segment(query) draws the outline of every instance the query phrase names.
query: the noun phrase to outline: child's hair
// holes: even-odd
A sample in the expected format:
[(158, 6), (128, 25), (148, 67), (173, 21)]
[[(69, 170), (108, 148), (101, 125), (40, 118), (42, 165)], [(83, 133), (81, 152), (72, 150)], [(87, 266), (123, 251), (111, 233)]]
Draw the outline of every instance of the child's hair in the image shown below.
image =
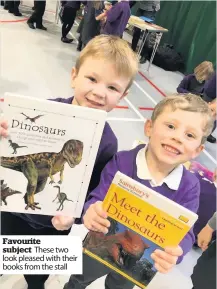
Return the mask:
[(170, 107), (173, 112), (174, 110), (178, 109), (191, 112), (201, 113), (203, 116), (205, 120), (205, 124), (203, 128), (204, 135), (201, 141), (202, 145), (206, 141), (207, 137), (211, 134), (213, 127), (214, 122), (213, 121), (212, 113), (207, 103), (199, 96), (192, 94), (188, 93), (190, 94), (174, 94), (166, 97), (156, 105), (151, 118), (152, 122), (154, 122), (160, 114), (164, 111), (166, 107)]
[(88, 57), (100, 59), (105, 61), (106, 60), (114, 64), (118, 75), (123, 76), (129, 79), (129, 83), (126, 89), (127, 90), (131, 85), (135, 76), (138, 71), (138, 58), (136, 54), (132, 50), (126, 41), (115, 36), (107, 35), (99, 35), (92, 39), (81, 52), (76, 62), (76, 66), (77, 73), (81, 66)]
[(93, 0), (93, 7), (97, 10), (101, 9), (103, 6), (103, 1), (99, 1), (95, 0), (94, 2)]
[(195, 76), (198, 81), (202, 82), (210, 78), (211, 76), (214, 72), (213, 64), (212, 63), (208, 61), (204, 61), (195, 68), (194, 71)]

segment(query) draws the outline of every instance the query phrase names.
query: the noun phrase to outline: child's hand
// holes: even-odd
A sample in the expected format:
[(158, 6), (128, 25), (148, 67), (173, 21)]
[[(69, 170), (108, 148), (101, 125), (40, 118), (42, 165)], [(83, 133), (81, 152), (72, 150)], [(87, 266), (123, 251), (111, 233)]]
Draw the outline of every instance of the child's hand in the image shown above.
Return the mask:
[(106, 219), (107, 217), (107, 215), (102, 206), (102, 202), (98, 201), (90, 206), (86, 212), (86, 213), (83, 218), (85, 227), (90, 230), (105, 233), (103, 234), (107, 234), (108, 233), (108, 229), (110, 226), (110, 222)]
[(0, 122), (0, 137), (3, 136), (3, 137), (7, 137), (8, 135), (8, 123), (6, 121), (2, 120)]
[(73, 224), (74, 224), (75, 218), (67, 216), (57, 215), (58, 216), (54, 216), (51, 221), (53, 226), (58, 230), (61, 231), (70, 229)]
[(201, 251), (205, 251), (208, 247), (209, 243), (211, 242), (213, 231), (213, 229), (207, 224), (200, 232), (198, 235), (198, 246), (203, 250)]
[(153, 252), (151, 256), (151, 257), (155, 262), (154, 267), (161, 273), (167, 273), (176, 265), (178, 258), (178, 257), (182, 256), (183, 252), (183, 251), (180, 246), (176, 246), (178, 247), (168, 247), (163, 251), (158, 249)]

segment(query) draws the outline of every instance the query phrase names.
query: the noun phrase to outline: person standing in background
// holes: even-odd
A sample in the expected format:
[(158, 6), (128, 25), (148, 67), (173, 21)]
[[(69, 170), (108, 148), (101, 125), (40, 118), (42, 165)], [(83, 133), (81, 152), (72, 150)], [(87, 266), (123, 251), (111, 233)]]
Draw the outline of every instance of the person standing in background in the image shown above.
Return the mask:
[(213, 232), (216, 231), (216, 214), (215, 212), (212, 218), (211, 218), (207, 224), (201, 231), (198, 235), (198, 245), (203, 251), (204, 252), (198, 260), (197, 264), (194, 268), (193, 273), (191, 277), (192, 281), (194, 287), (191, 289), (216, 289), (216, 240), (214, 240), (210, 245), (210, 243), (212, 239)]
[(62, 34), (61, 41), (65, 43), (70, 43), (74, 40), (72, 39), (67, 38), (67, 35), (70, 31), (74, 23), (76, 16), (78, 10), (80, 9), (81, 1), (61, 1), (62, 5), (64, 6), (63, 10), (62, 19)]
[[(160, 1), (138, 1), (139, 3), (139, 7), (136, 13), (136, 16), (141, 17), (139, 16), (144, 16), (150, 19), (155, 20), (156, 14), (160, 9)], [(136, 50), (140, 37), (141, 33), (141, 29), (134, 27), (134, 30), (132, 42), (132, 46), (133, 51), (137, 51)]]
[[(44, 27), (42, 23), (46, 5), (46, 0), (40, 0), (38, 1), (34, 1), (34, 7), (35, 7), (34, 11), (31, 16), (28, 20), (27, 23), (29, 27), (29, 28), (34, 29), (36, 28), (39, 29), (46, 31), (47, 29), (48, 28)], [(35, 28), (34, 23), (36, 23), (36, 27)]]
[(104, 26), (101, 32), (103, 34), (118, 36), (122, 38), (123, 34), (124, 31), (126, 27), (131, 14), (129, 2), (128, 0), (121, 0), (123, 1), (118, 1), (110, 10), (105, 12), (106, 21)]
[(87, 1), (87, 5), (85, 6), (82, 27), (80, 33), (80, 44), (78, 48), (82, 49), (82, 48), (86, 46), (89, 41), (96, 36), (100, 34), (100, 21), (104, 18), (104, 14), (103, 12), (104, 6), (103, 1)]

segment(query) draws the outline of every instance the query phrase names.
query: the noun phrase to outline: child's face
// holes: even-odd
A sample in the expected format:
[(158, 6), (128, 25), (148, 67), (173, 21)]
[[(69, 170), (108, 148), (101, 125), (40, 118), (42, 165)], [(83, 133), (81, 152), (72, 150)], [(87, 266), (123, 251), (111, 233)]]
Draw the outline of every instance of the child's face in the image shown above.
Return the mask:
[(201, 145), (201, 141), (203, 136), (203, 130), (204, 120), (203, 116), (199, 113), (185, 111), (178, 109), (173, 112), (168, 106), (157, 118), (153, 124), (151, 120), (147, 121), (145, 125), (145, 133), (150, 139), (148, 148), (151, 154), (155, 159), (158, 163), (164, 166), (168, 166), (172, 169), (176, 167), (177, 165), (182, 164), (198, 156), (203, 149), (203, 145)]
[(112, 7), (112, 5), (110, 4), (105, 4), (105, 10), (107, 10), (107, 11), (111, 9)]
[(130, 81), (131, 80), (123, 76), (118, 75), (113, 64), (109, 61), (100, 59), (96, 59), (89, 57), (84, 62), (81, 66), (78, 73), (74, 67), (72, 73), (72, 86), (74, 89), (74, 95), (75, 101), (72, 103), (82, 106), (91, 108), (100, 109), (108, 112), (112, 110), (123, 97), (127, 95), (126, 89)]

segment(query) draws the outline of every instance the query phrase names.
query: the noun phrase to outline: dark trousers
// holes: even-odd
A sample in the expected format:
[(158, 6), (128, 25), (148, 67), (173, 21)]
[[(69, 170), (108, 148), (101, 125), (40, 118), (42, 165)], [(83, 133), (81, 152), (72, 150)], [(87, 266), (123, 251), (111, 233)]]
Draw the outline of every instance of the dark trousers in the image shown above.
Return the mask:
[(39, 0), (41, 1), (34, 1), (34, 5), (35, 9), (33, 13), (30, 18), (29, 18), (27, 22), (30, 23), (36, 23), (36, 27), (40, 28), (41, 26), (42, 28), (42, 20), (45, 10), (46, 5), (46, 1)]
[(216, 242), (215, 240), (201, 256), (198, 260), (196, 265), (194, 268), (193, 273), (191, 277), (194, 288), (195, 289), (205, 289), (203, 288), (210, 289), (216, 289)]
[(10, 0), (12, 1), (7, 1), (8, 8), (9, 12), (15, 13), (19, 12), (19, 9), (20, 1), (16, 1)]
[[(133, 37), (132, 42), (132, 46), (131, 46), (134, 51), (136, 50), (140, 37), (141, 33), (141, 29), (140, 29), (136, 27), (134, 27)], [(147, 11), (140, 9), (138, 9), (136, 15), (136, 16), (141, 17), (139, 16), (144, 16), (146, 17), (154, 20), (155, 19), (156, 11)]]
[(85, 254), (83, 254), (83, 275), (71, 275), (69, 281), (65, 284), (64, 289), (83, 289), (85, 288), (97, 279), (105, 275), (107, 275), (105, 281), (105, 289), (132, 289), (134, 286), (134, 284), (119, 274), (113, 271), (101, 263), (93, 259)]
[(74, 23), (77, 11), (78, 10), (70, 7), (64, 7), (62, 19), (62, 37), (65, 38), (71, 29)]
[[(8, 212), (1, 212), (1, 235), (68, 235), (70, 230), (64, 231), (58, 231), (54, 228), (46, 228), (36, 229), (32, 227), (24, 220)], [(28, 289), (42, 289), (46, 280), (48, 279), (49, 275), (24, 275), (24, 277), (28, 285)]]

